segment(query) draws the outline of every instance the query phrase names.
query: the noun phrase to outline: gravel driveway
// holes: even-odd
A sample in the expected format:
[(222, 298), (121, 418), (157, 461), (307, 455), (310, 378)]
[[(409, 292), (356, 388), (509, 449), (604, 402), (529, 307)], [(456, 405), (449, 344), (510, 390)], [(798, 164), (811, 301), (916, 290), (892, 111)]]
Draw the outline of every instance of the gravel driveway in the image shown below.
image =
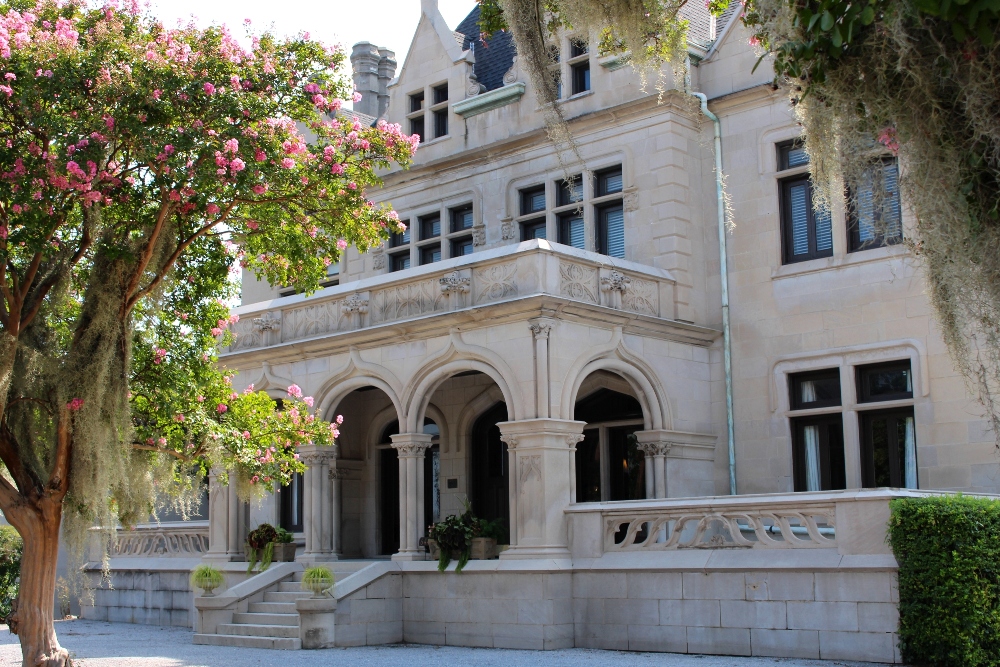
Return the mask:
[[(57, 622), (56, 628), (61, 644), (70, 650), (78, 667), (219, 667), (233, 665), (241, 667), (302, 667), (320, 665), (355, 667), (399, 667), (403, 666), (454, 667), (460, 665), (479, 667), (724, 667), (825, 667), (845, 666), (873, 667), (873, 663), (853, 663), (794, 659), (727, 657), (691, 655), (623, 652), (575, 649), (542, 652), (499, 649), (481, 649), (404, 645), (334, 649), (319, 651), (285, 651), (192, 645), (190, 629), (74, 620)], [(16, 636), (9, 635), (5, 626), (0, 626), (0, 665), (14, 667), (22, 663)]]

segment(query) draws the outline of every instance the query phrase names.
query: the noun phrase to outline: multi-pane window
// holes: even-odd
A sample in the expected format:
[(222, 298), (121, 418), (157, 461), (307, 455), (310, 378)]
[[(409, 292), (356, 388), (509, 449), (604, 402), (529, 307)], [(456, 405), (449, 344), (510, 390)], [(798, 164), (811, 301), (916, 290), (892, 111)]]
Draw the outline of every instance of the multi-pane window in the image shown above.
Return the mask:
[(898, 165), (895, 159), (886, 159), (878, 166), (868, 171), (861, 186), (854, 192), (849, 192), (848, 221), (849, 244), (847, 249), (852, 252), (899, 243), (903, 237), (898, 181)]
[[(846, 488), (847, 451), (856, 463), (853, 469), (861, 474), (851, 483), (865, 488), (880, 487), (917, 488), (918, 484), (912, 372), (909, 360), (854, 366), (854, 386), (841, 387), (841, 369), (835, 368), (789, 375), (790, 421), (793, 448), (792, 457), (795, 491), (814, 491)], [(846, 410), (855, 415), (858, 426), (857, 439), (851, 434), (851, 449), (845, 449), (845, 423), (841, 396), (847, 396)]]
[(389, 270), (392, 272), (410, 268), (410, 250), (409, 246), (411, 239), (411, 230), (409, 225), (409, 221), (404, 220), (402, 224), (406, 227), (405, 231), (391, 234), (389, 241), (389, 246), (392, 250), (389, 254)]
[[(791, 419), (793, 442), (793, 467), (794, 487), (796, 491), (814, 491), (842, 489), (846, 488), (846, 473), (842, 413), (796, 416)], [(789, 377), (792, 410), (810, 410), (841, 405), (840, 381), (839, 368), (795, 374)]]
[(568, 178), (551, 181), (546, 185), (535, 185), (519, 190), (516, 203), (519, 214), (516, 221), (520, 228), (520, 241), (543, 238), (552, 239), (562, 244), (586, 250), (593, 250), (614, 257), (625, 258), (625, 231), (624, 182), (622, 165), (597, 170), (585, 179), (581, 173)]
[[(448, 105), (449, 95), (447, 82), (431, 87), (426, 91), (418, 91), (409, 95), (409, 109), (407, 115), (411, 134), (418, 134), (422, 142), (447, 136), (449, 132), (449, 112)], [(433, 136), (427, 136), (428, 129)]]
[(472, 254), (475, 248), (472, 233), (475, 223), (473, 204), (469, 203), (440, 209), (417, 216), (412, 227), (405, 221), (406, 231), (390, 235), (387, 252), (389, 271), (397, 271), (440, 261), (448, 257), (457, 257)]
[(323, 287), (337, 286), (340, 282), (340, 262), (339, 261), (330, 264), (327, 268), (325, 279), (319, 284)]
[(568, 62), (572, 84), (572, 94), (575, 95), (591, 90), (590, 77), (591, 72), (590, 68), (588, 44), (584, 41), (575, 39), (570, 41), (570, 54), (571, 58)]
[(292, 533), (302, 532), (304, 528), (303, 495), (303, 473), (294, 473), (287, 486), (283, 486), (279, 491), (279, 526)]
[(424, 112), (424, 92), (422, 91), (409, 95), (409, 112), (408, 117), (410, 129), (410, 134), (415, 134), (419, 136), (422, 141), (426, 140)]
[(419, 257), (419, 263), (422, 265), (436, 262), (441, 260), (441, 245), (440, 241), (441, 231), (441, 217), (439, 213), (419, 217), (420, 235), (420, 240), (421, 244), (418, 249)]
[[(783, 260), (786, 264), (833, 255), (832, 228), (832, 218), (828, 210), (816, 211), (813, 206), (812, 185), (808, 173), (797, 173), (779, 180), (780, 202), (780, 216), (782, 232)], [(808, 166), (808, 156), (799, 142), (789, 142), (778, 146), (778, 164), (782, 171)]]
[[(862, 483), (864, 487), (884, 487), (917, 488), (917, 463), (913, 406), (902, 406), (861, 412)], [(865, 407), (878, 408), (880, 402), (908, 400), (913, 397), (912, 375), (909, 361), (904, 362), (863, 366), (856, 368), (859, 403), (864, 403)]]

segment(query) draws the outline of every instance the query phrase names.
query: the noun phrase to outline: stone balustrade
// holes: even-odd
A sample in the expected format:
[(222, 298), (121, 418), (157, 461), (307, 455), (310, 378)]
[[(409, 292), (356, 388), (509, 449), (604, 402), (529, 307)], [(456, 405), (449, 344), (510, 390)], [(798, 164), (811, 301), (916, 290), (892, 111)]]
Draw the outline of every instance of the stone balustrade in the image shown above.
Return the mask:
[(132, 530), (118, 529), (116, 542), (111, 546), (111, 557), (137, 557), (142, 556), (161, 557), (196, 558), (205, 554), (209, 548), (209, 521), (190, 521), (186, 522), (140, 525)]
[[(425, 327), (448, 326), (443, 314), (476, 313), (486, 307), (534, 299), (585, 310), (603, 311), (606, 317), (616, 312), (632, 320), (637, 318), (673, 322), (675, 315), (674, 278), (666, 271), (542, 240), (534, 240), (320, 290), (311, 296), (295, 295), (239, 307), (234, 311), (242, 319), (232, 328), (236, 337), (232, 345), (222, 351), (225, 355), (290, 343), (330, 337), (421, 320), (433, 320)], [(673, 323), (688, 336), (712, 336), (713, 332), (681, 323)]]
[(890, 553), (884, 539), (889, 513), (889, 502), (892, 498), (932, 495), (910, 490), (878, 489), (868, 490), (669, 499), (577, 504), (568, 508), (575, 538), (573, 556), (593, 558), (606, 554), (694, 549), (782, 549), (786, 550), (827, 549), (854, 555), (886, 555)]

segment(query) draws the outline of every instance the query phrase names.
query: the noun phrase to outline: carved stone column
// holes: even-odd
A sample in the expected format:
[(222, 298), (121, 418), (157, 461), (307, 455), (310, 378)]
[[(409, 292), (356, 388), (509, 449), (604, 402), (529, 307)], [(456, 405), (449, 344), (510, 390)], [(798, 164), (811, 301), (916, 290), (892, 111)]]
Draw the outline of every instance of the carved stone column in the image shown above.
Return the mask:
[(502, 554), (502, 558), (568, 558), (568, 522), (563, 511), (573, 500), (575, 446), (583, 439), (582, 432), (586, 422), (544, 418), (500, 423), (501, 439), (507, 443), (510, 462), (511, 494), (511, 548)]
[(306, 539), (303, 560), (313, 562), (327, 561), (333, 558), (332, 541), (332, 514), (329, 472), (331, 463), (336, 455), (336, 446), (322, 448), (314, 447), (302, 449), (302, 460), (307, 466), (303, 479), (304, 530)]
[(536, 396), (536, 416), (541, 419), (550, 417), (549, 372), (549, 338), (552, 327), (552, 321), (543, 318), (530, 321), (529, 325), (534, 337), (534, 353)]
[(420, 433), (405, 433), (392, 435), (392, 447), (396, 449), (399, 460), (400, 552), (391, 557), (396, 560), (425, 560), (425, 553), (419, 542), (426, 529), (424, 525), (424, 460), (426, 449), (431, 446), (432, 435)]
[(662, 434), (656, 431), (640, 431), (635, 433), (638, 443), (638, 447), (645, 455), (645, 477), (647, 498), (667, 498), (667, 480), (666, 458), (672, 447), (672, 443), (662, 440)]
[(339, 557), (342, 552), (341, 545), (342, 507), (342, 501), (341, 480), (346, 477), (346, 471), (337, 468), (334, 460), (334, 465), (330, 469), (328, 473), (330, 484), (330, 503), (331, 519), (330, 523), (331, 529), (331, 551), (334, 557)]
[(229, 508), (228, 504), (229, 488), (221, 483), (219, 478), (221, 473), (218, 469), (214, 468), (209, 472), (209, 549), (204, 559), (225, 561), (229, 560), (228, 548), (229, 534)]

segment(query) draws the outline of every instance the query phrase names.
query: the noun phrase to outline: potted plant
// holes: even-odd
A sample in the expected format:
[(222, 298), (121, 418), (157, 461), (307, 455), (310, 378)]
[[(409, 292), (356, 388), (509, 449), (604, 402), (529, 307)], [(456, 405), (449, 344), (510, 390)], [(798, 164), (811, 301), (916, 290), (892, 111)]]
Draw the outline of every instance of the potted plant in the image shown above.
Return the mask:
[(192, 587), (202, 589), (205, 597), (210, 597), (214, 596), (214, 590), (223, 586), (225, 581), (224, 574), (217, 568), (208, 564), (203, 564), (196, 567), (191, 574), (190, 579)]
[(474, 519), (473, 536), (470, 546), (470, 558), (474, 560), (488, 560), (498, 556), (498, 543), (504, 539), (506, 532), (502, 518), (492, 520)]
[(439, 552), (438, 561), (438, 570), (443, 572), (453, 558), (458, 561), (456, 572), (461, 572), (469, 559), (473, 534), (473, 526), (474, 518), (469, 510), (459, 516), (451, 515), (430, 527), (428, 537), (435, 543)]
[(323, 598), (333, 586), (335, 582), (334, 575), (328, 567), (322, 566), (314, 566), (306, 569), (303, 575), (301, 585), (304, 590), (311, 592), (313, 598)]
[(272, 561), (277, 562), (292, 562), (295, 560), (296, 546), (293, 541), (293, 535), (288, 531), (280, 527), (276, 528), (277, 536), (273, 548), (273, 554)]
[(272, 562), (274, 554), (274, 546), (278, 536), (277, 530), (271, 525), (267, 523), (263, 523), (249, 533), (246, 540), (245, 549), (248, 564), (247, 574), (251, 574), (259, 561), (261, 571), (266, 570)]

